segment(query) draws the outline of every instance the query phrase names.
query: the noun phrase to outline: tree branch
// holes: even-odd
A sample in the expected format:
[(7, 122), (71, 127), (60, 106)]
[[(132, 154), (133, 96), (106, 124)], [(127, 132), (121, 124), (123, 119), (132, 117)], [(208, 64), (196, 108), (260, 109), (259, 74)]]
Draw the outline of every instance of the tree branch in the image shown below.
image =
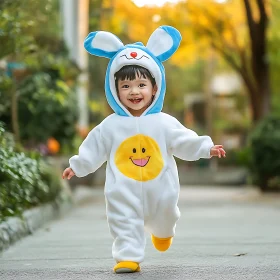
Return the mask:
[(267, 16), (265, 7), (264, 2), (263, 0), (257, 0), (258, 8), (259, 6), (260, 16), (260, 22), (264, 22), (262, 23), (266, 24), (268, 18)]
[(249, 31), (251, 39), (252, 46), (256, 39), (256, 23), (255, 23), (252, 15), (252, 11), (251, 6), (249, 2), (249, 0), (244, 0), (245, 7), (247, 18), (248, 25), (249, 27)]
[[(259, 29), (259, 39), (261, 44), (263, 43), (262, 47), (265, 48), (265, 42), (264, 44), (265, 39), (265, 35), (268, 19), (264, 3), (264, 0), (257, 0), (259, 11), (260, 17), (258, 25)], [(265, 49), (262, 50), (265, 52)]]
[(233, 58), (231, 55), (226, 52), (223, 48), (219, 46), (214, 42), (212, 40), (211, 46), (212, 44), (212, 47), (220, 53), (228, 62), (237, 72), (241, 73), (241, 68), (238, 64)]

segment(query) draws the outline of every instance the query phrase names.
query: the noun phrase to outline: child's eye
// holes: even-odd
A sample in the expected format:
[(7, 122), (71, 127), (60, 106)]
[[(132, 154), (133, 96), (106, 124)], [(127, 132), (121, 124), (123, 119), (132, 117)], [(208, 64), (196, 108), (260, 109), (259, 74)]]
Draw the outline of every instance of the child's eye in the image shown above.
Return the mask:
[(142, 83), (138, 86), (143, 87), (146, 85)]
[(123, 85), (122, 88), (129, 88), (129, 86), (127, 85)]

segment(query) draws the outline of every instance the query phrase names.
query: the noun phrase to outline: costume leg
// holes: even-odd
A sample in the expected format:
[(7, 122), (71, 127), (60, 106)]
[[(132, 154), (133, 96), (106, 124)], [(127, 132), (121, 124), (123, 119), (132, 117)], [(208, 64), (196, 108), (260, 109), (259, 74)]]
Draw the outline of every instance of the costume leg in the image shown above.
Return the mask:
[(157, 237), (160, 238), (164, 238), (173, 237), (175, 234), (176, 223), (180, 217), (180, 213), (179, 209), (177, 205), (177, 197), (175, 197), (172, 194), (168, 195), (167, 194), (162, 196), (158, 203), (158, 208), (156, 213), (151, 222), (150, 222), (148, 227), (150, 228), (152, 234)]
[(155, 215), (152, 216), (152, 219), (148, 219), (146, 223), (146, 228), (150, 231), (151, 235), (151, 239), (153, 244), (156, 249), (162, 252), (168, 250), (172, 243), (173, 236), (175, 235), (175, 231), (176, 223), (180, 216), (179, 210), (177, 206), (177, 201), (178, 197), (177, 192), (174, 192), (174, 189), (170, 191), (165, 191), (160, 197), (157, 203), (156, 208)]
[(143, 208), (138, 196), (130, 191), (128, 187), (125, 192), (121, 192), (119, 190), (114, 189), (106, 194), (107, 214), (110, 231), (114, 239), (112, 250), (112, 254), (117, 263), (127, 261), (139, 263), (143, 261), (144, 257), (144, 252), (146, 241), (144, 231)]
[(175, 231), (176, 223), (180, 217), (180, 213), (179, 209), (177, 205), (179, 193), (177, 188), (172, 185), (168, 186), (163, 185), (161, 192), (158, 191), (156, 195), (148, 195), (147, 198), (149, 210), (149, 214), (148, 218), (145, 223), (145, 226), (152, 235), (159, 238), (166, 238), (175, 236)]

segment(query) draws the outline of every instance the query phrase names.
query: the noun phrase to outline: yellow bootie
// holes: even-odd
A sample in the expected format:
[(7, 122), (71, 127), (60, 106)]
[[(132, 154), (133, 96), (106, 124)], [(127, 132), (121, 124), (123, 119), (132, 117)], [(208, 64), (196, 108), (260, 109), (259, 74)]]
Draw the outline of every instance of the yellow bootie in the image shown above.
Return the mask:
[(153, 244), (156, 249), (160, 251), (164, 251), (169, 250), (167, 249), (171, 246), (173, 237), (164, 238), (160, 238), (156, 237), (153, 235), (151, 235), (151, 239)]
[(129, 273), (138, 272), (140, 271), (140, 267), (138, 263), (129, 261), (124, 261), (116, 264), (113, 269), (115, 273)]

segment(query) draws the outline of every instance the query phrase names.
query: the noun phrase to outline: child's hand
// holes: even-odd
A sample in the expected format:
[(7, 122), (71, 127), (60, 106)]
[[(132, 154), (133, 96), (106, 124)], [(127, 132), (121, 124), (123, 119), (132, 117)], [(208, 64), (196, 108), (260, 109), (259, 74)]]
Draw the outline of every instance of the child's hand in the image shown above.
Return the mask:
[(62, 176), (63, 180), (65, 178), (67, 178), (68, 180), (75, 175), (74, 171), (69, 167), (65, 169)]
[(225, 150), (224, 150), (222, 145), (216, 145), (212, 147), (210, 151), (210, 155), (211, 157), (214, 156), (218, 156), (220, 159), (223, 155), (223, 157), (226, 157), (226, 153)]

